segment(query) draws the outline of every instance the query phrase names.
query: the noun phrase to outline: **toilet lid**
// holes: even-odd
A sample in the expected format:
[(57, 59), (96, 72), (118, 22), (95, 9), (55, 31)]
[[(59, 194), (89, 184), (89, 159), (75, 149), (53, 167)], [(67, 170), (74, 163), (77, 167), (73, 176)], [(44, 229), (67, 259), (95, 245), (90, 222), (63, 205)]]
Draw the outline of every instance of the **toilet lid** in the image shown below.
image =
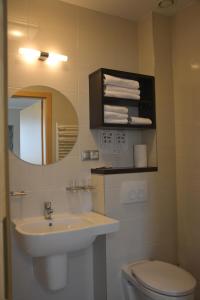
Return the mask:
[(171, 264), (158, 261), (142, 261), (131, 266), (131, 271), (134, 276), (147, 288), (152, 290), (158, 293), (171, 296), (181, 296), (186, 295), (192, 293), (196, 285), (196, 281), (192, 275), (179, 267)]

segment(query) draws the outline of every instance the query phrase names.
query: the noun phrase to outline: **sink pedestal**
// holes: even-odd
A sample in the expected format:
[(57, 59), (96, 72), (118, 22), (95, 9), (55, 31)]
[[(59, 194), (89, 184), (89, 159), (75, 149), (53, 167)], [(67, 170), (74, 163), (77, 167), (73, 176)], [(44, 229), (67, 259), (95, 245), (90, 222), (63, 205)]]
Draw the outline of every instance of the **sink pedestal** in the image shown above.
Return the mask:
[(67, 280), (67, 254), (58, 254), (60, 255), (56, 255), (44, 257), (34, 258), (33, 260), (34, 270), (36, 274), (36, 276), (39, 280), (41, 282), (50, 290), (54, 291), (62, 289), (66, 286)]

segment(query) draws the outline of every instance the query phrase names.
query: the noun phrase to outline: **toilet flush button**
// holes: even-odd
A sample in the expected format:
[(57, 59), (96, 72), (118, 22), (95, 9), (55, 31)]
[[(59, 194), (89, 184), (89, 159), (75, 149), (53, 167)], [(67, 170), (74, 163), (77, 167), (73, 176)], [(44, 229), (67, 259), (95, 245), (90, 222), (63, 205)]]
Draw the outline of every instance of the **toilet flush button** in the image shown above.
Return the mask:
[(122, 187), (120, 193), (120, 202), (124, 204), (134, 203), (141, 202), (146, 202), (148, 198), (147, 195), (147, 182), (143, 180), (139, 180), (141, 181), (131, 181), (123, 182)]

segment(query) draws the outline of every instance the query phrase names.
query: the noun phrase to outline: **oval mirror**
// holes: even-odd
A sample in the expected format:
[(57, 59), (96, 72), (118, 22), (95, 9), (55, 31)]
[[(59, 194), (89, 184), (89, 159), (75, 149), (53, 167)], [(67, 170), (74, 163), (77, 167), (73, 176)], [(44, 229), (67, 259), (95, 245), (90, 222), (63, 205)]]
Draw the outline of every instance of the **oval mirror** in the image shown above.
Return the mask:
[(45, 165), (53, 163), (62, 159), (69, 154), (76, 142), (78, 134), (78, 119), (76, 111), (70, 101), (62, 94), (58, 91), (52, 88), (43, 86), (32, 86), (18, 91), (8, 99), (8, 135), (9, 149), (19, 158), (27, 162), (38, 165)]

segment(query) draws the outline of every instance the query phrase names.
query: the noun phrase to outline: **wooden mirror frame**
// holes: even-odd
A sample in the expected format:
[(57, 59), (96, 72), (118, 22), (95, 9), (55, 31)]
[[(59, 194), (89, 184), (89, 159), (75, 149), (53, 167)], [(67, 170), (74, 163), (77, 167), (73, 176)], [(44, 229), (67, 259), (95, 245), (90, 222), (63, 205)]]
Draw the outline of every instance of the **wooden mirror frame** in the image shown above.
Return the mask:
[(19, 97), (23, 98), (27, 98), (27, 97), (31, 98), (35, 98), (37, 100), (42, 99), (42, 124), (44, 124), (43, 129), (45, 126), (46, 130), (45, 140), (46, 144), (46, 160), (44, 163), (44, 138), (43, 140), (44, 133), (42, 129), (42, 165), (51, 164), (52, 162), (52, 94), (47, 92), (43, 92), (28, 91), (22, 91), (24, 90), (17, 92), (11, 97), (19, 98)]

